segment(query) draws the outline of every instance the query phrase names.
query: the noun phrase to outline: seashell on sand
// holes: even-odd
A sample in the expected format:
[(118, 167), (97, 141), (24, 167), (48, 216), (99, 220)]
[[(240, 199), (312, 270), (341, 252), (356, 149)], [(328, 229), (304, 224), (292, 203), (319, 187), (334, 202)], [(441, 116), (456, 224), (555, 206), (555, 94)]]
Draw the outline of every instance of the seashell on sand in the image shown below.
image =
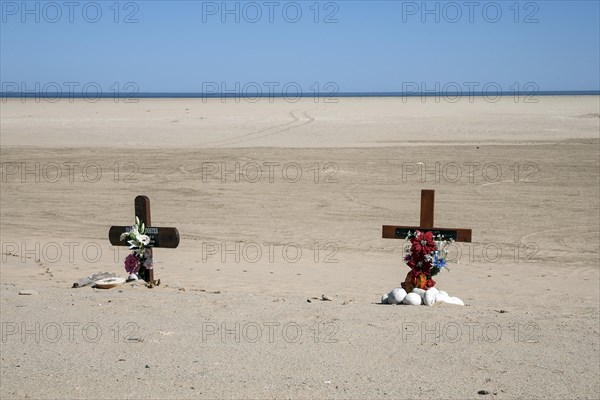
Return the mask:
[(389, 304), (388, 301), (388, 294), (383, 294), (381, 298), (381, 304)]
[(388, 298), (388, 304), (401, 304), (406, 296), (407, 294), (405, 290), (401, 288), (395, 288), (389, 293)]
[(421, 305), (422, 303), (422, 299), (420, 295), (416, 293), (412, 292), (412, 293), (407, 294), (403, 300), (403, 303), (409, 305)]
[(430, 289), (424, 293), (423, 299), (423, 303), (427, 306), (432, 306), (435, 304), (436, 300), (437, 293), (434, 292)]

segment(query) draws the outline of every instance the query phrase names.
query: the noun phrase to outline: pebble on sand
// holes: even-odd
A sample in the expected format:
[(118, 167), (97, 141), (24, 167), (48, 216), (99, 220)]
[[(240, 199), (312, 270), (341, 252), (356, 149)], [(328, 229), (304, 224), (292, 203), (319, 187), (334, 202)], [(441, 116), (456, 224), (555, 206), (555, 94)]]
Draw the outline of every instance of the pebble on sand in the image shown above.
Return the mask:
[(403, 304), (410, 305), (421, 305), (422, 303), (422, 297), (417, 293), (411, 292), (413, 293), (408, 293), (403, 300)]
[(394, 288), (388, 295), (387, 299), (387, 303), (390, 304), (401, 304), (406, 296), (407, 294), (405, 290), (401, 288)]
[(19, 293), (19, 295), (38, 295), (38, 292), (34, 290), (21, 290)]

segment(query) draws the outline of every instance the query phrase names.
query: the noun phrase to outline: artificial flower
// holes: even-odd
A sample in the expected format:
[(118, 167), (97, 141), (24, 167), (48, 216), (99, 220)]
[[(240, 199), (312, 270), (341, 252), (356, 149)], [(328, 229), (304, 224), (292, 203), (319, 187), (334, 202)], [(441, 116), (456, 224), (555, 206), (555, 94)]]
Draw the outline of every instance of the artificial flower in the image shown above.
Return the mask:
[(138, 258), (132, 253), (126, 257), (125, 262), (125, 268), (126, 272), (130, 274), (134, 273), (134, 274), (138, 272), (139, 270), (140, 263)]
[(448, 253), (447, 246), (453, 240), (444, 240), (441, 234), (434, 238), (433, 232), (426, 232), (416, 231), (413, 233), (409, 233), (406, 239), (412, 244), (404, 249), (406, 253), (404, 260), (411, 270), (407, 275), (405, 282), (401, 286), (410, 292), (413, 288), (420, 288), (426, 290), (432, 287), (437, 283), (431, 278), (440, 272), (440, 270), (444, 268), (448, 269), (447, 264), (446, 257)]

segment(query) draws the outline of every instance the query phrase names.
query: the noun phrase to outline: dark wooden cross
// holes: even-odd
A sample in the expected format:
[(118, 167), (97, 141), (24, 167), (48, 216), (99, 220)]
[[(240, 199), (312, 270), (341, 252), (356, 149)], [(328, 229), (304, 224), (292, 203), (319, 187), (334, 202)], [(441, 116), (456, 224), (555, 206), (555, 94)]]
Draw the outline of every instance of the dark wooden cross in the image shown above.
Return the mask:
[(421, 190), (421, 197), (420, 220), (420, 226), (394, 226), (384, 225), (382, 228), (382, 238), (393, 239), (403, 239), (407, 237), (409, 231), (413, 233), (417, 230), (425, 232), (430, 231), (435, 235), (441, 234), (446, 239), (453, 239), (458, 242), (471, 242), (472, 233), (472, 229), (450, 228), (438, 228), (434, 227), (434, 206), (435, 190)]
[[(142, 195), (135, 197), (135, 215), (146, 227), (145, 234), (150, 237), (150, 241), (149, 248), (159, 247), (164, 248), (174, 248), (178, 247), (179, 241), (179, 234), (177, 228), (167, 227), (152, 227), (151, 223), (150, 202), (149, 197)], [(111, 244), (115, 246), (129, 246), (128, 239), (120, 240), (121, 234), (130, 230), (132, 226), (112, 226), (109, 230), (109, 239)], [(147, 271), (146, 281), (150, 283), (154, 282), (153, 268)]]

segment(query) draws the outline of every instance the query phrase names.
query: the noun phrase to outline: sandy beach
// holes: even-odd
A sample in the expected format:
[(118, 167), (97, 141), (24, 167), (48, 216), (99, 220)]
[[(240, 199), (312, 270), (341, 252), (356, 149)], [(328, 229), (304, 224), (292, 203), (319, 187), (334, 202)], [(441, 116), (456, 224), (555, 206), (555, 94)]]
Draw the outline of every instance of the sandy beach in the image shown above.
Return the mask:
[[(296, 102), (261, 100), (141, 99), (136, 103), (74, 100), (44, 101), (9, 99), (1, 103), (0, 152), (2, 166), (0, 299), (2, 327), (0, 370), (1, 399), (138, 398), (142, 399), (223, 398), (554, 398), (598, 398), (600, 369), (600, 98), (596, 96), (539, 96), (537, 104), (505, 97), (493, 103), (478, 97), (453, 103), (433, 98), (340, 98), (335, 102), (306, 98)], [(426, 307), (379, 305), (381, 295), (400, 285), (409, 269), (403, 262), (403, 241), (381, 239), (381, 225), (418, 225), (421, 188), (436, 190), (436, 226), (473, 229), (473, 243), (456, 245), (452, 270), (437, 275), (437, 287), (463, 299), (467, 306), (438, 305)], [(177, 249), (155, 249), (157, 288), (128, 283), (116, 289), (71, 288), (74, 281), (100, 271), (125, 276), (123, 262), (128, 250), (109, 245), (109, 226), (133, 224), (135, 195), (150, 197), (153, 225), (177, 227), (182, 241)]]

